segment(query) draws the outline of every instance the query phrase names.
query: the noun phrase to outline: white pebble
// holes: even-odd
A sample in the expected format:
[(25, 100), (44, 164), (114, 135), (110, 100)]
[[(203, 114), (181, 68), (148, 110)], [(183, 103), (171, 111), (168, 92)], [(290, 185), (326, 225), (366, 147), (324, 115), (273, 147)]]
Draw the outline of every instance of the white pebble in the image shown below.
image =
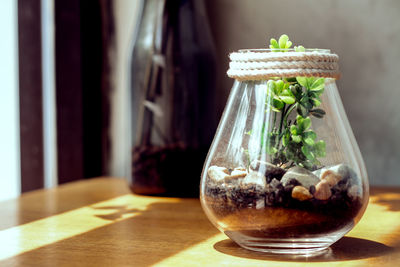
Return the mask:
[(207, 173), (210, 178), (216, 182), (222, 182), (227, 178), (230, 176), (229, 173), (228, 169), (224, 167), (214, 166), (210, 166), (207, 172)]

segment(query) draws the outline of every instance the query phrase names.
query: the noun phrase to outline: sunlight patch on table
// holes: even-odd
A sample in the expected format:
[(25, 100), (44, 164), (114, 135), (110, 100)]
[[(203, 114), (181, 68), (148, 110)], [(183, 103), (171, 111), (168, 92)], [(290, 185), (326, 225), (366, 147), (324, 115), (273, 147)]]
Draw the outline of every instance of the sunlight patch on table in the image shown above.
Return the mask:
[[(267, 263), (263, 260), (239, 257), (228, 255), (218, 251), (214, 248), (214, 244), (229, 238), (221, 233), (192, 246), (157, 263), (155, 266), (209, 266), (210, 260), (216, 262), (220, 266), (260, 266)], [(399, 230), (400, 224), (400, 211), (394, 211), (378, 201), (378, 197), (372, 196), (370, 199), (369, 205), (361, 221), (347, 236), (370, 240), (382, 240), (384, 244), (390, 246), (393, 239), (389, 237), (394, 233)], [(316, 262), (296, 262), (274, 261), (268, 261), (268, 266), (303, 266), (307, 265), (322, 266), (343, 266), (343, 261)], [(372, 259), (367, 258), (350, 261), (346, 261), (346, 266), (365, 266), (369, 264)], [(387, 194), (379, 196), (379, 200), (389, 200), (399, 196)]]
[[(393, 194), (381, 194), (377, 196), (371, 196), (370, 199), (369, 204), (365, 213), (361, 220), (351, 232), (347, 236), (362, 238), (370, 240), (390, 240), (390, 236), (398, 230), (400, 226), (400, 211), (394, 211), (389, 208), (383, 204), (379, 203), (382, 199), (389, 200), (394, 197), (398, 198), (398, 196)], [(385, 245), (390, 245), (390, 243), (385, 243)], [(369, 233), (367, 237), (365, 233)]]
[[(3, 240), (0, 250), (0, 260), (6, 259), (28, 251), (29, 251), (93, 230), (137, 215), (144, 211), (148, 205), (162, 201), (165, 202), (165, 199), (151, 198), (136, 196), (131, 194), (127, 194), (116, 198), (101, 202), (49, 217), (0, 231), (0, 240)], [(167, 202), (171, 203), (180, 201), (177, 199), (169, 199)]]

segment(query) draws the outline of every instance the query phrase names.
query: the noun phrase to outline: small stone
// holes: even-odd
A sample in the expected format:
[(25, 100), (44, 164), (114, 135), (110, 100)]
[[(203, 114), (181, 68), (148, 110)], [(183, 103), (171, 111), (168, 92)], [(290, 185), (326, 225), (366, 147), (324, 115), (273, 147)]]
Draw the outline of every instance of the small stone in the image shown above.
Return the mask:
[(313, 185), (314, 186), (310, 186), (309, 191), (313, 196), (316, 190), (316, 187)]
[(317, 199), (322, 200), (326, 200), (330, 198), (332, 194), (330, 187), (327, 181), (323, 180), (322, 180), (314, 187), (316, 188), (315, 190), (314, 197)]
[(273, 206), (275, 203), (275, 194), (276, 193), (272, 192), (267, 195), (265, 200), (267, 205), (269, 206)]
[(276, 188), (281, 184), (280, 181), (275, 178), (273, 178), (269, 184), (272, 188)]
[(335, 186), (343, 177), (337, 173), (331, 170), (324, 170), (326, 171), (322, 172), (320, 179), (323, 180), (325, 180), (329, 185), (331, 187)]
[(248, 173), (242, 181), (242, 185), (250, 185), (261, 186), (262, 188), (266, 187), (266, 177), (260, 173), (255, 171), (250, 171), (252, 172)]
[(226, 178), (230, 177), (228, 169), (224, 167), (214, 166), (212, 166), (208, 169), (207, 173), (209, 177), (213, 180), (218, 183), (224, 182)]
[(314, 175), (320, 178), (321, 177), (321, 173), (325, 171), (326, 170), (328, 169), (324, 168), (320, 168), (322, 169), (318, 169), (312, 172)]
[(342, 177), (342, 179), (340, 180), (354, 179), (358, 176), (357, 175), (355, 172), (349, 165), (345, 164), (340, 164), (328, 167), (327, 167), (317, 170), (313, 172), (316, 176), (320, 177), (328, 170), (332, 171), (336, 173)]
[(268, 193), (280, 191), (284, 189), (283, 185), (280, 182), (280, 181), (275, 178), (273, 178), (269, 183), (267, 180), (267, 184), (265, 190)]
[(335, 167), (330, 169), (336, 172), (344, 178), (342, 179), (355, 179), (357, 178), (357, 174), (355, 172), (349, 165), (345, 164), (340, 164), (336, 166)]
[(283, 202), (283, 191), (281, 190), (276, 190), (275, 193), (275, 203), (279, 204)]
[(288, 193), (292, 193), (291, 192), (295, 186), (293, 185), (288, 185), (284, 186), (284, 192)]
[(290, 168), (283, 176), (281, 180), (281, 184), (282, 183), (284, 187), (290, 183), (293, 183), (292, 179), (294, 179), (301, 185), (306, 188), (308, 188), (313, 185), (315, 185), (320, 181), (319, 178), (309, 171), (304, 168), (297, 166)]
[(250, 167), (251, 170), (259, 172), (263, 174), (267, 178), (275, 178), (279, 179), (285, 174), (285, 170), (275, 165), (265, 161), (255, 160), (251, 162)]
[(357, 185), (353, 185), (348, 189), (347, 194), (350, 198), (354, 200), (354, 199), (361, 198), (361, 191), (360, 191), (358, 186)]
[(256, 209), (261, 209), (265, 207), (265, 200), (263, 199), (258, 199), (256, 202)]
[(231, 179), (242, 178), (246, 176), (247, 174), (247, 172), (245, 168), (239, 167), (237, 168), (236, 168), (231, 172), (230, 177)]
[(295, 179), (293, 177), (292, 179), (288, 179), (290, 180), (285, 184), (288, 185), (296, 186), (301, 184)]
[(301, 186), (295, 186), (292, 191), (292, 198), (297, 199), (301, 201), (304, 201), (312, 198), (313, 197), (310, 193), (305, 187)]

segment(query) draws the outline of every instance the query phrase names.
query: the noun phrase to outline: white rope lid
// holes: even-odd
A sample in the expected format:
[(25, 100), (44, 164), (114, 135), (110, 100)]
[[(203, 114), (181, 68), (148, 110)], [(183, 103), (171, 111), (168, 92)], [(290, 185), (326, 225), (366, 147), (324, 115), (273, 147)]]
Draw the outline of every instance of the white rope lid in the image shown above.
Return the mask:
[(316, 49), (308, 49), (304, 52), (296, 52), (292, 50), (285, 52), (275, 52), (268, 49), (253, 49), (251, 50), (240, 50), (229, 55), (231, 59), (227, 73), (229, 77), (239, 80), (261, 80), (273, 77), (296, 77), (300, 76), (307, 77), (313, 76), (315, 77), (340, 78), (338, 62), (339, 57), (328, 50)]

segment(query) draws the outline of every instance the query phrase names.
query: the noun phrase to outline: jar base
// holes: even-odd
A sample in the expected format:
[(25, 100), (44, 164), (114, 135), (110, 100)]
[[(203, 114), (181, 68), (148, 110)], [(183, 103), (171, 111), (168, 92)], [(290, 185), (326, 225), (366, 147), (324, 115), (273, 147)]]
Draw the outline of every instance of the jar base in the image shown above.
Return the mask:
[(224, 232), (229, 238), (242, 247), (249, 250), (271, 254), (301, 255), (308, 256), (316, 256), (323, 253), (327, 249), (334, 243), (346, 234), (352, 227), (351, 226), (329, 235), (324, 235), (309, 237), (278, 238), (263, 237), (261, 236), (257, 237), (246, 234), (246, 231), (226, 231)]

